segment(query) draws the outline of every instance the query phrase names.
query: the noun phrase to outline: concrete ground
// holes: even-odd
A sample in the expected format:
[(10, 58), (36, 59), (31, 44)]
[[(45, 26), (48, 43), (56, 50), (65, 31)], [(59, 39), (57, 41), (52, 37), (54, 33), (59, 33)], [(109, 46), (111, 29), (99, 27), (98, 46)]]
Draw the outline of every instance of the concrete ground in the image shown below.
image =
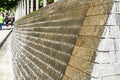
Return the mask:
[(4, 30), (8, 30), (13, 28), (15, 26), (7, 26), (9, 27), (6, 26), (2, 26), (3, 31)]
[(11, 27), (6, 28), (4, 27), (5, 30), (2, 30), (0, 30), (0, 44), (4, 43), (2, 44), (4, 45), (0, 46), (0, 80), (13, 80), (13, 74), (12, 65), (11, 56), (12, 58), (11, 53), (11, 39), (10, 35), (6, 41), (5, 40), (6, 38), (11, 31), (12, 30), (6, 30), (6, 29), (10, 28)]

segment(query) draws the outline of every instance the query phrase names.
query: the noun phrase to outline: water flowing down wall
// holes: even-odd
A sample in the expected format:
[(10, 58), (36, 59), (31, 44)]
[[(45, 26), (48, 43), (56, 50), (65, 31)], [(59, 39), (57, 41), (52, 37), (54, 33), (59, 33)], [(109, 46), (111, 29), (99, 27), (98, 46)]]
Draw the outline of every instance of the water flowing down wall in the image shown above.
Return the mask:
[[(111, 78), (111, 77), (115, 76), (119, 74), (119, 70), (117, 71), (113, 68), (119, 67), (119, 12), (119, 1), (109, 0), (61, 0), (57, 2), (40, 9), (40, 10), (34, 12), (22, 18), (15, 23), (15, 27), (13, 31), (12, 47), (13, 59), (13, 66), (16, 80), (32, 80), (30, 79), (37, 80), (119, 80), (116, 78)], [(110, 79), (106, 78), (107, 75)], [(106, 69), (108, 72), (104, 72)], [(111, 71), (113, 73), (108, 73)], [(113, 66), (116, 65), (115, 67)]]

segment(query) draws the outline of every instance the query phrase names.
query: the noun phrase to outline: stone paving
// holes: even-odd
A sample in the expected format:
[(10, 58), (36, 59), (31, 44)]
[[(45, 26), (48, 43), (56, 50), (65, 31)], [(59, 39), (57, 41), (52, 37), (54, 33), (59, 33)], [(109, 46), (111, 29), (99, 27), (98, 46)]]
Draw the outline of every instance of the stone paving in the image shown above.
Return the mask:
[[(10, 42), (11, 44), (11, 39), (10, 36), (2, 46), (0, 49), (0, 80), (13, 80), (12, 64), (11, 57), (11, 50), (10, 46), (11, 48)], [(6, 37), (7, 37), (11, 30), (1, 30), (0, 33), (0, 43), (1, 45), (4, 41)], [(7, 29), (11, 27), (5, 28), (4, 26), (4, 29)]]

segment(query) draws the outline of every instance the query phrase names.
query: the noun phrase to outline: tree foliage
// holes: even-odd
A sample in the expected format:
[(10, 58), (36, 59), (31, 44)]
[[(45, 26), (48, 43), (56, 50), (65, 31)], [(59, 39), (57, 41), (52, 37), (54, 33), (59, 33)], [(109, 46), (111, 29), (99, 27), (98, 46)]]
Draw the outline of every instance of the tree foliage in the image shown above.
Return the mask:
[(0, 0), (0, 9), (7, 9), (8, 10), (16, 6), (19, 0)]
[(48, 3), (50, 3), (54, 2), (54, 0), (47, 0)]
[[(9, 10), (10, 9), (16, 7), (16, 6), (18, 2), (19, 1), (21, 0), (0, 0), (0, 11), (3, 11), (5, 9)], [(41, 8), (43, 5), (43, 0), (39, 0), (39, 4)], [(55, 1), (53, 0), (47, 0), (47, 4), (49, 4)]]

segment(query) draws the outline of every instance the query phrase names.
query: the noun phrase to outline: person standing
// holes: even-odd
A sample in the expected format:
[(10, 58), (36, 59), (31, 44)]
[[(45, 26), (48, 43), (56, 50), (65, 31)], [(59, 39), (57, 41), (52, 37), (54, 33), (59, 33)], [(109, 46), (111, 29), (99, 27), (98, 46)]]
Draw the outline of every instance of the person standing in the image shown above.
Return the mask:
[(8, 27), (10, 19), (9, 21), (9, 19), (8, 15), (6, 15), (5, 20), (4, 20), (7, 27)]
[(2, 27), (4, 18), (1, 12), (0, 15), (0, 30), (2, 30)]

